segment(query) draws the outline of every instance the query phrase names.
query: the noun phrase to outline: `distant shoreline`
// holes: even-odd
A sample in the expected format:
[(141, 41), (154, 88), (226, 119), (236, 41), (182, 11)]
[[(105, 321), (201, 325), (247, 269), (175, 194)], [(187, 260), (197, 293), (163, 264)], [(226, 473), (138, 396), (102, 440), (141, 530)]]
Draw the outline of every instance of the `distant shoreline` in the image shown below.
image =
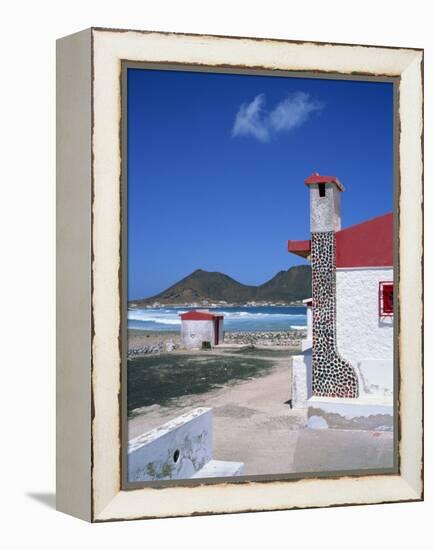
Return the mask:
[(203, 302), (199, 303), (195, 302), (191, 303), (169, 303), (153, 302), (152, 304), (148, 303), (143, 303), (139, 300), (132, 300), (128, 302), (128, 309), (147, 309), (170, 308), (197, 308), (202, 309), (232, 307), (246, 307), (244, 308), (253, 307), (301, 307), (305, 305), (303, 301), (289, 302), (250, 302), (244, 303), (230, 302), (232, 303), (224, 302)]

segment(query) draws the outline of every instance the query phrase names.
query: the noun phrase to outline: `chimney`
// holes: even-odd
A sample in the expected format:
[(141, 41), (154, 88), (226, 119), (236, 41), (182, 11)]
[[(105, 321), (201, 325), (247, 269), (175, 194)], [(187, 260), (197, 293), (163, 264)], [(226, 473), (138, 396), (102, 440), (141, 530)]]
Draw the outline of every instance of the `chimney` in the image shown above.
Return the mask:
[(336, 321), (336, 238), (335, 233), (341, 229), (340, 208), (340, 193), (345, 189), (335, 176), (322, 176), (317, 173), (312, 173), (305, 181), (310, 193), (311, 255), (312, 277), (312, 392), (314, 396), (344, 398), (356, 398), (359, 394), (359, 385), (357, 375), (352, 365), (340, 355), (337, 346)]
[(344, 191), (344, 187), (337, 177), (333, 176), (322, 176), (315, 172), (305, 180), (305, 184), (309, 187), (310, 193), (310, 224), (312, 233), (338, 231), (341, 229), (340, 201), (340, 193)]

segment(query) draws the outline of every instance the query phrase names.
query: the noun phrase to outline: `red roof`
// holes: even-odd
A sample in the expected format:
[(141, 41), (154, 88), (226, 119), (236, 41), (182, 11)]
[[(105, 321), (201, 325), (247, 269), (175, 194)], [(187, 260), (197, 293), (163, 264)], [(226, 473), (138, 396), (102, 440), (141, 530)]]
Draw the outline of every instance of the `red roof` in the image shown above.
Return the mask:
[(344, 191), (345, 189), (343, 185), (336, 176), (327, 176), (321, 175), (316, 172), (313, 172), (312, 175), (305, 179), (304, 183), (309, 186), (310, 185), (324, 183), (333, 183), (337, 186), (340, 191)]
[[(386, 267), (393, 266), (393, 212), (383, 215), (336, 232), (336, 268), (355, 267)], [(303, 257), (310, 255), (311, 241), (288, 241), (288, 251)]]
[(213, 313), (209, 311), (202, 311), (192, 310), (187, 312), (180, 314), (181, 320), (214, 320), (219, 319), (224, 317), (224, 315), (217, 313)]
[(389, 213), (358, 224), (351, 226), (336, 233), (336, 267), (384, 267), (393, 266), (393, 213)]
[(288, 240), (288, 251), (302, 257), (306, 258), (310, 256), (311, 248), (311, 241), (309, 240), (298, 241), (292, 240)]

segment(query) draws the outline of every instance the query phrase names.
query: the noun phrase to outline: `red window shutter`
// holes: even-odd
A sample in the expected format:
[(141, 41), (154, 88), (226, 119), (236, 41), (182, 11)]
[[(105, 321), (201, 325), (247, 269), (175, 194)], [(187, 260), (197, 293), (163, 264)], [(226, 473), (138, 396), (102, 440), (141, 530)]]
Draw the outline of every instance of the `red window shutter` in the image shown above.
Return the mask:
[(379, 295), (380, 301), (380, 316), (387, 316), (393, 315), (393, 283), (380, 282), (380, 291)]

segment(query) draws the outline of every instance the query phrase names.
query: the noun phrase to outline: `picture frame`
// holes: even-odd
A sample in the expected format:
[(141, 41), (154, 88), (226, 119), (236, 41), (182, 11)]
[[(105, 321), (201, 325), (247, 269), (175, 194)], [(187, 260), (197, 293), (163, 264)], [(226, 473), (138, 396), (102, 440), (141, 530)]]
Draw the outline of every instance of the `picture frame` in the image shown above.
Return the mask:
[[(92, 522), (335, 506), (423, 500), (423, 268), (423, 50), (419, 49), (184, 34), (97, 28), (92, 28), (58, 40), (57, 47), (57, 461), (57, 509)], [(396, 181), (398, 223), (395, 238), (399, 312), (395, 317), (398, 379), (398, 468), (393, 474), (351, 475), (212, 483), (187, 483), (162, 487), (125, 488), (123, 483), (125, 435), (121, 425), (125, 386), (122, 371), (125, 335), (123, 285), (126, 276), (122, 242), (126, 221), (126, 207), (122, 191), (122, 180), (125, 169), (122, 146), (122, 64), (127, 62), (252, 74), (279, 73), (350, 79), (391, 78), (397, 82)]]

